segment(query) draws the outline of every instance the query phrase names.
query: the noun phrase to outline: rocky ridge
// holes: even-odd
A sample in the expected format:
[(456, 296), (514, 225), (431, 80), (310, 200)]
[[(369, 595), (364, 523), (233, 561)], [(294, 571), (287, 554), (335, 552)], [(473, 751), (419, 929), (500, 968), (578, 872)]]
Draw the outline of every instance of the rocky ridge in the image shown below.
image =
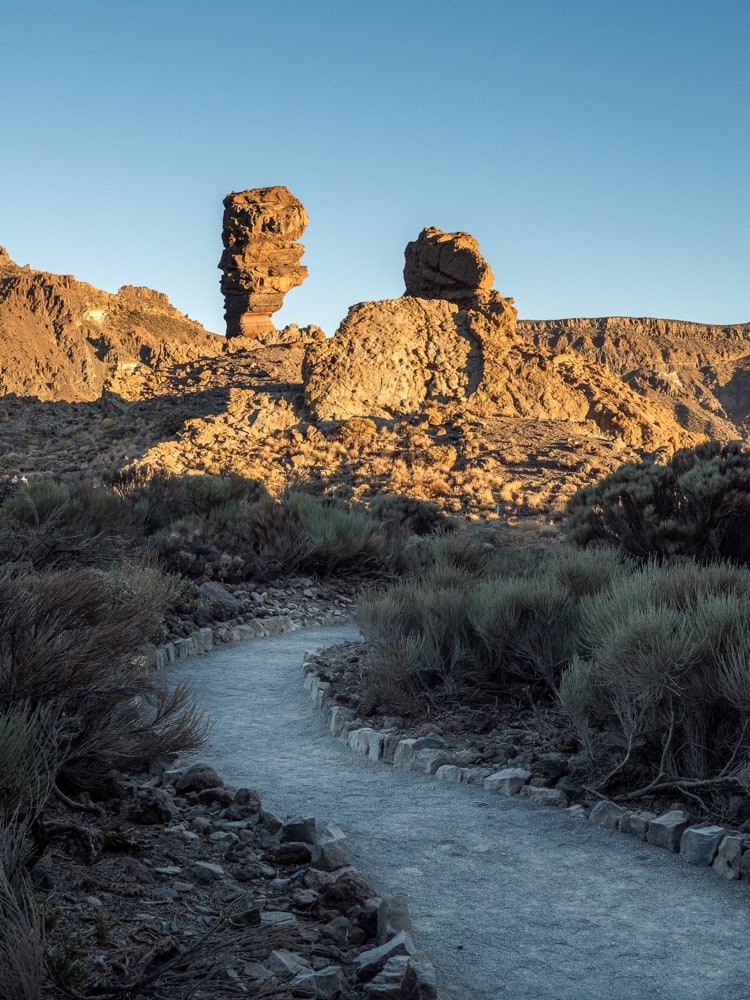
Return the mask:
[(708, 438), (747, 439), (750, 429), (750, 325), (719, 327), (646, 319), (517, 320), (513, 301), (491, 289), (491, 272), (472, 237), (428, 229), (407, 248), (406, 292), (401, 299), (356, 304), (330, 340), (317, 328), (264, 329), (255, 337), (218, 338), (181, 316), (159, 293), (125, 287), (115, 297), (69, 278), (22, 269), (0, 256), (0, 348), (4, 353), (0, 407), (0, 464), (30, 474), (86, 468), (101, 476), (129, 464), (182, 473), (234, 471), (263, 480), (274, 494), (301, 484), (313, 489), (335, 489), (357, 500), (382, 492), (411, 493), (458, 513), (555, 516), (574, 490), (627, 461), (665, 454)]
[(125, 285), (115, 294), (104, 292), (69, 275), (55, 275), (18, 266), (3, 249), (0, 258), (0, 393), (53, 401), (81, 402), (99, 400), (106, 391), (118, 392), (138, 368), (160, 371), (191, 359), (215, 357), (224, 342), (172, 306), (165, 294), (145, 287)]

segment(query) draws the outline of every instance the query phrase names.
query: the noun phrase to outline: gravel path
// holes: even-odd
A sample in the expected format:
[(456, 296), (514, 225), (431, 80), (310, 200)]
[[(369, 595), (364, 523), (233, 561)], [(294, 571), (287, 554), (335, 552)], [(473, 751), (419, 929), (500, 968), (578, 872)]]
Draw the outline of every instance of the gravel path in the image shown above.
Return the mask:
[(724, 882), (708, 870), (694, 869), (667, 852), (521, 799), (490, 795), (475, 787), (447, 785), (434, 779), (367, 761), (330, 736), (302, 686), (303, 652), (357, 637), (353, 626), (304, 630), (272, 639), (230, 644), (206, 656), (174, 664), (172, 676), (189, 679), (215, 725), (209, 745), (197, 756), (216, 767), (228, 783), (258, 788), (265, 807), (281, 815), (302, 813), (340, 822), (349, 836), (353, 860), (380, 893), (406, 892), (419, 946), (430, 949), (438, 969), (443, 1000), (636, 1000), (746, 1000), (750, 995), (750, 891), (745, 884)]

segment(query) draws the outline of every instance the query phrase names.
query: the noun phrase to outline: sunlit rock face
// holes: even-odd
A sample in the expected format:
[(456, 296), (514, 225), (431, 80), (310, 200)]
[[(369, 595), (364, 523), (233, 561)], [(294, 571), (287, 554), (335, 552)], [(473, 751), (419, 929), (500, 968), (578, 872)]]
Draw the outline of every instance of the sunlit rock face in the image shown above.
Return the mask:
[(252, 338), (275, 329), (271, 316), (282, 307), (285, 294), (292, 288), (301, 284), (307, 276), (307, 268), (299, 263), (305, 248), (298, 241), (308, 223), (308, 216), (301, 202), (282, 185), (230, 193), (224, 200), (223, 239), (224, 250), (219, 265), (222, 272), (221, 288), (225, 301), (226, 336), (230, 338), (242, 336)]

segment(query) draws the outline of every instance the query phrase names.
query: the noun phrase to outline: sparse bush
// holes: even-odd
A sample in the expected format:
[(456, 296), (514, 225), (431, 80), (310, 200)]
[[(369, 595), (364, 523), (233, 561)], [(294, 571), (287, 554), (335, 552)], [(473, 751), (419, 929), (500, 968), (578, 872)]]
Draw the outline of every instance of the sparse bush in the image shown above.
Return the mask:
[(452, 530), (452, 523), (436, 503), (401, 494), (383, 494), (372, 499), (370, 507), (373, 517), (390, 525), (402, 526), (411, 534), (423, 536)]
[(160, 432), (171, 437), (179, 434), (183, 429), (186, 422), (196, 416), (195, 412), (183, 406), (178, 406), (166, 414), (162, 419), (159, 425)]
[(750, 533), (746, 530), (750, 517), (750, 452), (736, 443), (726, 445), (710, 442), (677, 453), (666, 466), (645, 462), (625, 465), (594, 485), (579, 491), (568, 503), (565, 533), (577, 545), (602, 544), (617, 545), (630, 555), (640, 558), (689, 555), (702, 562), (725, 559), (742, 564), (750, 564)]
[(135, 529), (132, 515), (126, 504), (110, 489), (84, 481), (68, 484), (45, 479), (36, 479), (21, 486), (0, 505), (0, 561), (29, 563), (38, 569), (60, 565), (89, 565), (104, 564), (122, 555), (126, 538), (132, 538)]
[(334, 434), (340, 440), (350, 445), (359, 442), (367, 442), (377, 435), (377, 426), (374, 420), (364, 417), (352, 417), (341, 422), (336, 428)]

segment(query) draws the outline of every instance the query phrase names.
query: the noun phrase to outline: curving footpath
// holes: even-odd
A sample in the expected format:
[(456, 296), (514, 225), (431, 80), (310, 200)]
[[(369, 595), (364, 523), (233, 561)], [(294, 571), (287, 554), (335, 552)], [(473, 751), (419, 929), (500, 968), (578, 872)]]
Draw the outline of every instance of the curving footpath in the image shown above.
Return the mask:
[(304, 653), (358, 637), (354, 626), (302, 630), (278, 637), (228, 645), (202, 657), (171, 664), (170, 676), (189, 680), (213, 722), (213, 734), (200, 759), (215, 766), (229, 783), (257, 788), (266, 807), (281, 815), (304, 813), (343, 825), (354, 862), (379, 892), (407, 894), (418, 945), (431, 950), (443, 1000), (636, 1000), (746, 1000), (750, 995), (750, 893), (746, 884), (715, 879), (710, 870), (693, 868), (667, 852), (525, 800), (492, 795), (475, 786), (447, 784), (418, 773), (393, 769), (359, 755), (331, 736), (301, 683)]

